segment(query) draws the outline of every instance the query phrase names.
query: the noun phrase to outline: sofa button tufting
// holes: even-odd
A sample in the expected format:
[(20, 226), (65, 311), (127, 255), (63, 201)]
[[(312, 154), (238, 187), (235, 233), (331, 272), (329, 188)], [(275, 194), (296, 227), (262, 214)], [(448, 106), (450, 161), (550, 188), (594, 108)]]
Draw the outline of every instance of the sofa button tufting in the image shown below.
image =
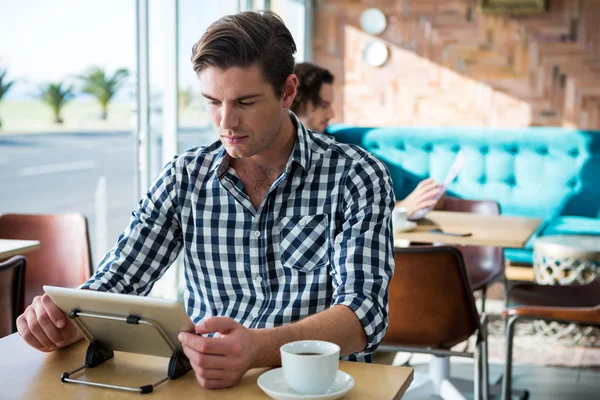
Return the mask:
[(374, 142), (366, 144), (367, 149), (370, 150), (378, 150), (380, 147), (378, 143), (377, 142)]
[(579, 154), (579, 150), (576, 148), (572, 148), (574, 149), (569, 150), (568, 155), (569, 153), (569, 156), (573, 157), (577, 157)]
[(483, 146), (480, 148), (480, 152), (483, 154), (488, 154), (489, 150), (489, 147), (487, 146)]
[(567, 182), (567, 186), (572, 189), (574, 189), (578, 186), (578, 182), (577, 178), (572, 178)]
[(405, 151), (406, 149), (406, 148), (404, 144), (405, 143), (400, 143), (396, 145), (396, 149), (400, 150), (401, 151)]
[(548, 153), (549, 152), (547, 147), (541, 147), (537, 149), (537, 153), (541, 155), (547, 155)]
[(509, 153), (513, 155), (515, 155), (519, 153), (518, 147), (513, 145), (514, 146), (508, 146), (506, 150)]
[(485, 184), (487, 181), (487, 177), (484, 175), (482, 175), (479, 179), (479, 183), (481, 184)]
[(426, 152), (431, 152), (433, 149), (433, 145), (428, 143), (423, 146), (423, 150)]
[(458, 145), (454, 145), (453, 147), (452, 145), (451, 151), (454, 153), (458, 153), (460, 150), (460, 146)]
[(506, 183), (510, 186), (515, 186), (516, 184), (516, 180), (514, 176), (510, 176), (506, 179)]

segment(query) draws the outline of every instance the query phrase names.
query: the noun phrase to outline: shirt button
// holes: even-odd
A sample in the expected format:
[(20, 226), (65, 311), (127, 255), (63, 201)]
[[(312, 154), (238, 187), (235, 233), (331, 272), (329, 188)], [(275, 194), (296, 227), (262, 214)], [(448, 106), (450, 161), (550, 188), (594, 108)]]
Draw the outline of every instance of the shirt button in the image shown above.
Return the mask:
[(259, 276), (255, 279), (257, 283), (261, 283), (262, 281), (262, 277)]
[(253, 318), (258, 318), (259, 317), (259, 313), (257, 312), (255, 312), (251, 315), (253, 315)]
[(304, 220), (300, 220), (299, 223), (300, 226), (304, 226), (306, 225), (306, 221)]
[(260, 237), (260, 231), (256, 231), (255, 230), (254, 235), (256, 238)]

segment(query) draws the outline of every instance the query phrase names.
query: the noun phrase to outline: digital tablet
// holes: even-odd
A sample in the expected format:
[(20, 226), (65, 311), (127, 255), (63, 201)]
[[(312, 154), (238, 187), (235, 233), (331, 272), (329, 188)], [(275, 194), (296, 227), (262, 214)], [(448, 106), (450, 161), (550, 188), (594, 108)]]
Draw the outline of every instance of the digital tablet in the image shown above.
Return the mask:
[[(44, 290), (58, 307), (68, 316), (75, 309), (82, 313), (86, 312), (117, 317), (125, 317), (132, 316), (151, 321), (156, 325), (160, 326), (177, 351), (182, 351), (181, 343), (176, 336), (182, 331), (194, 332), (194, 325), (181, 304), (173, 300), (132, 295), (119, 294), (89, 290), (72, 289), (52, 286), (43, 286)], [(171, 357), (172, 350), (161, 335), (153, 326), (141, 323), (137, 324), (129, 324), (123, 321), (84, 316), (78, 317), (95, 341), (99, 342), (108, 349), (165, 357)]]

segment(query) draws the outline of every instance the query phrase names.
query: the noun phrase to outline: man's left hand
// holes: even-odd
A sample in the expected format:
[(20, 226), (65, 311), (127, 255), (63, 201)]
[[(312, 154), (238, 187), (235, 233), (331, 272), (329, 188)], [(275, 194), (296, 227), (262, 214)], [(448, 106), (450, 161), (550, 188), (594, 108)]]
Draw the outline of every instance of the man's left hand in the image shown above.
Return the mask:
[[(197, 324), (195, 330), (199, 335), (187, 332), (181, 332), (179, 336), (185, 354), (188, 358), (198, 381), (203, 388), (214, 389), (230, 387), (237, 383), (254, 362), (254, 356), (256, 349), (252, 347), (254, 332), (228, 317), (213, 317)], [(214, 332), (214, 337), (205, 337), (200, 335)]]

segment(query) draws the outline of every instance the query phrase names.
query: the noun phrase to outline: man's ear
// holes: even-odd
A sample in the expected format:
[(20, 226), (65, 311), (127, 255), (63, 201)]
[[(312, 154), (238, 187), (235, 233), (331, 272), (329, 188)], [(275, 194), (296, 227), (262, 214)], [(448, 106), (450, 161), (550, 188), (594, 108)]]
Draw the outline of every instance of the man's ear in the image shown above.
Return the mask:
[(297, 91), (298, 77), (294, 74), (290, 74), (286, 79), (283, 91), (282, 104), (283, 108), (290, 108), (294, 99), (296, 95)]

